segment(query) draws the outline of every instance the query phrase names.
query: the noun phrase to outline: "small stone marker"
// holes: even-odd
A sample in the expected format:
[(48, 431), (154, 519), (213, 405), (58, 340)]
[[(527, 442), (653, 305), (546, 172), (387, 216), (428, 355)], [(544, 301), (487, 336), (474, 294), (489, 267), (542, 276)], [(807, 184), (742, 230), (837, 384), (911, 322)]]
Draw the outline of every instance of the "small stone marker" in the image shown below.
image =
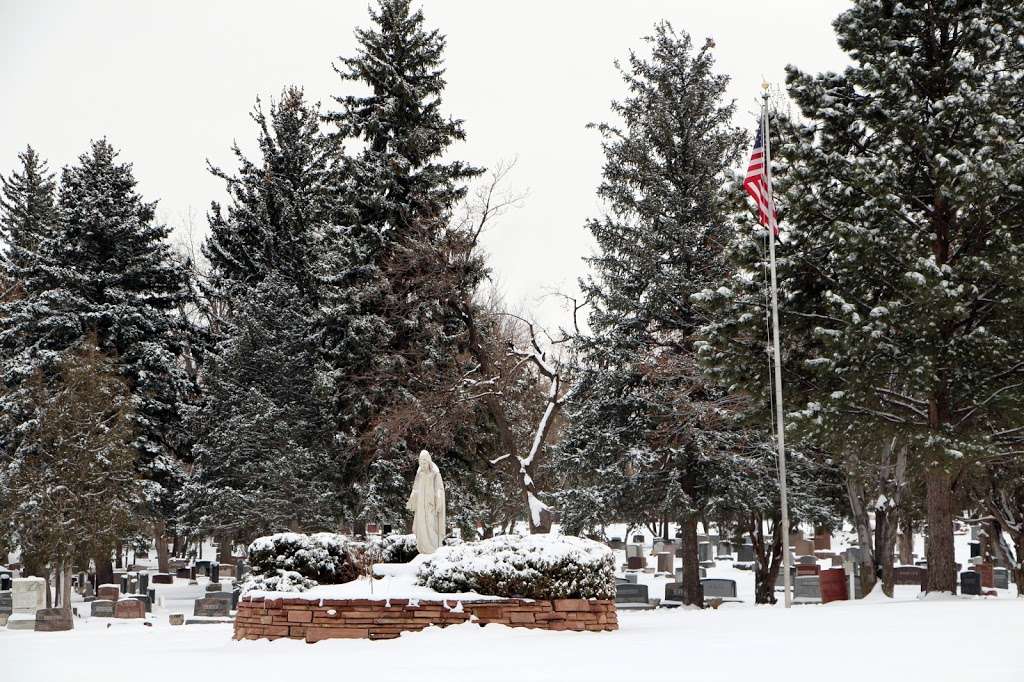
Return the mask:
[(225, 617), (230, 615), (230, 599), (225, 599), (218, 597), (206, 597), (208, 598), (196, 599), (194, 606), (194, 616), (211, 617)]
[(209, 571), (210, 581), (213, 583), (219, 583), (220, 579), (220, 563), (215, 561), (210, 563), (209, 567)]
[(712, 546), (710, 542), (703, 542), (698, 544), (698, 558), (700, 562), (711, 561), (714, 559)]
[(651, 607), (648, 595), (648, 586), (645, 584), (636, 584), (634, 585), (621, 585), (617, 586), (615, 601), (616, 608), (625, 609), (647, 609)]
[(844, 569), (841, 567), (827, 569), (820, 571), (819, 582), (822, 603), (829, 603), (835, 601), (848, 600), (849, 594), (847, 577)]
[(116, 601), (119, 599), (121, 592), (119, 586), (112, 584), (103, 584), (98, 587), (97, 592), (97, 599), (102, 600)]
[(823, 531), (815, 534), (813, 540), (813, 546), (814, 550), (827, 550), (831, 549), (831, 534), (827, 532)]
[(210, 575), (210, 571), (211, 561), (207, 560), (199, 560), (194, 563), (194, 567), (197, 575), (203, 575), (209, 577)]
[(665, 573), (669, 574), (673, 573), (674, 554), (669, 552), (662, 552), (657, 554), (657, 569), (659, 573)]
[(993, 568), (993, 580), (995, 588), (1004, 589), (1009, 589), (1009, 572), (1006, 568), (1000, 567)]
[(138, 576), (138, 580), (137, 587), (135, 591), (136, 594), (147, 594), (149, 589), (150, 577), (148, 573), (140, 573)]
[(797, 575), (794, 585), (794, 603), (821, 603), (821, 587), (818, 575)]
[(145, 606), (143, 602), (138, 599), (133, 598), (118, 601), (114, 605), (114, 618), (130, 619), (145, 618)]
[(0, 592), (0, 615), (7, 616), (11, 615), (13, 612), (13, 599), (10, 592)]
[(36, 611), (46, 607), (46, 580), (40, 577), (13, 578), (11, 591), (13, 614), (29, 614), (34, 618)]
[(894, 584), (899, 585), (909, 585), (922, 586), (927, 583), (927, 569), (919, 566), (913, 566), (903, 565), (894, 567), (893, 571), (894, 575)]
[(0, 613), (0, 627), (6, 627), (9, 617), (10, 614), (2, 613)]
[(645, 541), (645, 536), (641, 534), (635, 534), (632, 539), (632, 542), (638, 544), (643, 545)]
[(114, 601), (103, 599), (97, 599), (90, 602), (90, 615), (94, 617), (114, 617)]
[(217, 582), (209, 582), (205, 587), (205, 592), (219, 592), (223, 591), (223, 587), (221, 583)]
[(35, 615), (35, 631), (40, 632), (47, 632), (68, 631), (73, 629), (72, 613), (61, 608), (38, 609)]
[(634, 544), (630, 544), (625, 546), (625, 553), (627, 558), (634, 557), (643, 556), (643, 549), (642, 545)]
[(740, 562), (751, 562), (755, 561), (754, 548), (752, 544), (745, 544), (738, 547), (737, 560)]
[(157, 573), (152, 576), (152, 582), (154, 585), (161, 584), (161, 585), (168, 584), (173, 584), (174, 580), (174, 576), (170, 574), (161, 573)]
[(169, 614), (169, 624), (172, 626), (179, 626), (184, 624), (185, 618), (184, 614), (178, 613)]
[(645, 558), (641, 556), (633, 556), (627, 558), (627, 566), (629, 570), (642, 570), (645, 566)]
[(984, 563), (980, 563), (975, 566), (975, 571), (980, 574), (981, 584), (982, 588), (990, 588), (994, 587), (994, 573), (992, 564)]
[(131, 592), (130, 579), (129, 575), (127, 573), (120, 575), (120, 594), (128, 594)]
[(15, 613), (8, 617), (8, 620), (6, 626), (8, 630), (26, 630), (30, 631), (35, 630), (35, 614)]
[(176, 568), (175, 577), (182, 579), (191, 579), (191, 569), (186, 567)]
[(981, 545), (980, 541), (970, 541), (969, 544), (970, 554), (970, 558), (979, 557), (981, 554)]
[(702, 586), (705, 600), (710, 598), (729, 599), (735, 599), (737, 594), (736, 585), (736, 580), (717, 578), (705, 578), (700, 581)]
[(974, 571), (965, 571), (960, 573), (960, 590), (962, 595), (980, 595), (982, 590), (981, 579), (981, 575)]

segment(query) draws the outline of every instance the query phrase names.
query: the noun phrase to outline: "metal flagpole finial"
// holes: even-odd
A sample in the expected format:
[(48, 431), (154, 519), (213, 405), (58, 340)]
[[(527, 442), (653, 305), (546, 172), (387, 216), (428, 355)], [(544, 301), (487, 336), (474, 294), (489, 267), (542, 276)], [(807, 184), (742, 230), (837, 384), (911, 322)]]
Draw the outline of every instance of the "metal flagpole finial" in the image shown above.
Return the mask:
[(763, 92), (762, 97), (766, 99), (768, 98), (769, 94), (770, 83), (767, 80), (763, 79), (761, 85)]

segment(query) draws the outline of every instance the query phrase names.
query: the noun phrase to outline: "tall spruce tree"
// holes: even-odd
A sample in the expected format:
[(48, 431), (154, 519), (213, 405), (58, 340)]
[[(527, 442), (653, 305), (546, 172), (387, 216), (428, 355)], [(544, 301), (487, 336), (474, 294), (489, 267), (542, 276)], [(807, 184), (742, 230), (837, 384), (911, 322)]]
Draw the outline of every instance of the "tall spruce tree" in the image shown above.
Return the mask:
[(0, 239), (4, 247), (1, 256), (10, 283), (18, 282), (23, 275), (22, 270), (31, 264), (33, 256), (46, 232), (51, 229), (55, 220), (55, 181), (45, 162), (30, 145), (18, 157), (22, 167), (8, 178), (0, 177)]
[(568, 488), (561, 498), (563, 513), (580, 528), (620, 518), (679, 522), (683, 528), (685, 602), (701, 604), (697, 550), (697, 518), (729, 493), (729, 472), (746, 449), (747, 436), (736, 423), (738, 400), (703, 378), (697, 366), (693, 335), (700, 323), (689, 297), (723, 275), (722, 247), (727, 237), (722, 190), (724, 175), (736, 161), (745, 135), (731, 125), (733, 105), (723, 99), (728, 78), (715, 72), (711, 40), (695, 51), (689, 36), (662, 22), (647, 39), (651, 56), (630, 55), (628, 68), (620, 68), (629, 95), (611, 106), (621, 123), (597, 125), (606, 159), (598, 195), (608, 206), (607, 216), (586, 223), (597, 243), (598, 254), (588, 260), (594, 274), (581, 285), (592, 307), (589, 319), (591, 334), (579, 342), (584, 379), (569, 410), (569, 423), (557, 465), (567, 477)]
[(362, 482), (356, 516), (400, 521), (418, 448), (429, 447), (441, 458), (452, 443), (452, 431), (437, 424), (460, 373), (458, 354), (465, 341), (465, 321), (457, 306), (469, 297), (484, 275), (480, 258), (452, 258), (461, 251), (461, 235), (448, 229), (453, 205), (465, 196), (465, 183), (481, 171), (461, 161), (444, 161), (452, 144), (465, 138), (462, 122), (441, 114), (441, 96), (445, 85), (443, 63), (444, 37), (436, 30), (426, 30), (422, 11), (411, 9), (409, 0), (383, 0), (370, 13), (372, 27), (356, 30), (357, 54), (342, 58), (336, 70), (343, 81), (369, 90), (335, 98), (341, 108), (325, 117), (337, 127), (336, 144), (351, 143), (359, 151), (347, 156), (343, 174), (349, 193), (337, 220), (338, 261), (328, 268), (336, 287), (326, 306), (324, 379), (332, 387), (338, 426)]
[(331, 216), (338, 209), (336, 155), (322, 131), (318, 106), (307, 103), (301, 90), (292, 86), (269, 106), (269, 115), (258, 103), (252, 115), (257, 127), (258, 159), (248, 159), (236, 144), (233, 149), (239, 168), (235, 175), (211, 166), (211, 171), (225, 181), (230, 200), (225, 208), (214, 202), (209, 217), (210, 235), (202, 248), (210, 267), (204, 294), (211, 341), (204, 371), (204, 395), (188, 422), (196, 434), (195, 466), (182, 498), (182, 519), (191, 530), (219, 535), (225, 548), (231, 546), (230, 540), (249, 541), (256, 535), (298, 527), (324, 529), (340, 517), (341, 494), (336, 485), (344, 466), (333, 438), (334, 429), (316, 373), (320, 363), (320, 301), (331, 282), (321, 276), (332, 257)]
[[(835, 22), (839, 43), (854, 61), (844, 72), (809, 75), (791, 67), (786, 81), (805, 123), (785, 127), (775, 146), (777, 193), (786, 238), (779, 261), (786, 371), (799, 377), (801, 399), (795, 425), (817, 441), (835, 442), (849, 429), (891, 428), (898, 432), (926, 484), (928, 591), (956, 591), (953, 545), (954, 490), (970, 462), (1014, 454), (1024, 400), (1024, 355), (1017, 340), (1024, 317), (1024, 224), (1019, 218), (1024, 200), (1024, 122), (1018, 110), (1024, 87), (1024, 8), (1019, 3), (981, 0), (962, 2), (859, 0)], [(727, 313), (708, 331), (715, 363), (740, 368), (738, 348), (727, 343), (760, 317), (736, 304), (748, 284), (737, 281), (718, 297)]]
[[(187, 294), (184, 271), (171, 255), (166, 239), (168, 229), (154, 221), (154, 204), (144, 202), (136, 191), (131, 165), (119, 163), (114, 148), (105, 140), (98, 140), (74, 165), (63, 169), (53, 229), (40, 233), (33, 254), (21, 269), (22, 296), (0, 304), (0, 346), (3, 350), (4, 375), (8, 390), (1, 407), (12, 454), (18, 443), (17, 435), (36, 418), (24, 381), (39, 372), (54, 372), (62, 353), (92, 333), (101, 352), (114, 356), (132, 395), (132, 441), (140, 474), (147, 480), (146, 497), (149, 518), (164, 519), (173, 513), (173, 493), (181, 481), (180, 457), (188, 442), (180, 420), (182, 404), (193, 388), (181, 365), (183, 319), (177, 313)], [(107, 563), (108, 557), (97, 557), (98, 562)]]

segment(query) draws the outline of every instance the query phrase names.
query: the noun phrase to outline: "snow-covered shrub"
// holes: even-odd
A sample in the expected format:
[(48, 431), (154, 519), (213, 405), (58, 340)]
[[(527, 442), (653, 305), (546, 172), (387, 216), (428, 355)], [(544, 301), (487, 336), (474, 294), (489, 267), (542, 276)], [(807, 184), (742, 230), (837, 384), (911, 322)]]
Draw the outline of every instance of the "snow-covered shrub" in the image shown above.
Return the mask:
[(440, 548), (418, 569), (417, 582), (436, 591), (445, 593), (473, 591), (485, 595), (539, 599), (580, 598), (611, 599), (615, 593), (614, 556), (609, 547), (597, 542), (577, 537), (546, 535), (501, 536), (481, 541)]
[(318, 585), (316, 581), (305, 577), (297, 572), (278, 569), (274, 575), (263, 575), (249, 574), (245, 577), (240, 586), (241, 594), (246, 594), (252, 591), (290, 592), (302, 592)]
[(274, 535), (258, 538), (248, 547), (249, 561), (254, 575), (273, 578), (279, 575), (279, 571), (292, 571), (318, 584), (338, 584), (354, 580), (358, 575), (356, 562), (345, 537), (334, 533), (318, 533), (310, 535), (295, 533), (279, 533)]
[(381, 563), (409, 563), (418, 556), (415, 534), (403, 535), (393, 534), (373, 539), (371, 543), (375, 556), (374, 561)]

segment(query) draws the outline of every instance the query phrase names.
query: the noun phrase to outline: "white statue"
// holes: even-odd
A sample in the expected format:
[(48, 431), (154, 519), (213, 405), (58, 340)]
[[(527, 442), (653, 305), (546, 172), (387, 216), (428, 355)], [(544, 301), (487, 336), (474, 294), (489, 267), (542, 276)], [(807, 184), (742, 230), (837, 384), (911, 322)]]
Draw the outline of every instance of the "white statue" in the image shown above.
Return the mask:
[(414, 512), (413, 531), (416, 537), (417, 549), (422, 554), (431, 554), (442, 545), (445, 536), (446, 526), (445, 493), (442, 479), (438, 467), (433, 463), (429, 453), (424, 449), (419, 455), (419, 466), (407, 505), (407, 509)]

